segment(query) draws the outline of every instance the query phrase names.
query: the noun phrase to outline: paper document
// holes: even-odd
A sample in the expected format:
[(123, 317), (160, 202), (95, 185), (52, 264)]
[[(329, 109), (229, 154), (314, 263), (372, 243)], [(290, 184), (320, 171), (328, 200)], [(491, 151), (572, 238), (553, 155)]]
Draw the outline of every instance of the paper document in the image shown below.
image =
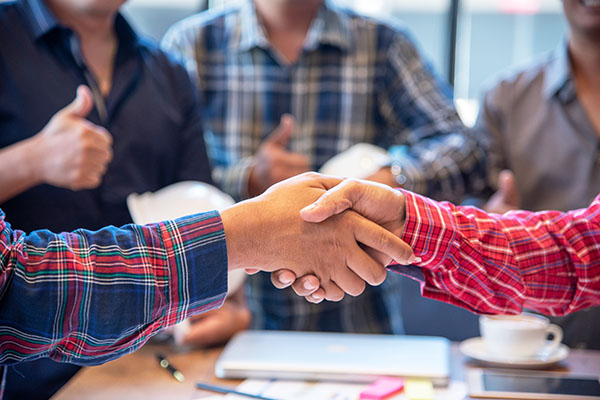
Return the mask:
[[(294, 381), (270, 380), (259, 380), (249, 379), (240, 384), (237, 389), (241, 391), (281, 400), (358, 400), (360, 393), (369, 385), (365, 384), (357, 384), (330, 382), (316, 382)], [(435, 389), (435, 400), (462, 400), (467, 394), (466, 384), (463, 382), (452, 381), (448, 388), (439, 389)], [(249, 398), (230, 394), (225, 396), (219, 395), (209, 395), (199, 392), (195, 399), (212, 400), (249, 400)], [(406, 400), (407, 398), (403, 392), (385, 400)]]

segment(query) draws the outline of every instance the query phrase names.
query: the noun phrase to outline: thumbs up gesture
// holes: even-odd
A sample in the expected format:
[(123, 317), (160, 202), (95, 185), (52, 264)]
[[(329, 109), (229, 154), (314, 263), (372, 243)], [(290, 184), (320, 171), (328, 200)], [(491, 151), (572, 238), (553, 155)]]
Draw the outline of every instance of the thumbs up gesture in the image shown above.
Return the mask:
[(515, 177), (512, 171), (508, 170), (504, 170), (500, 172), (498, 183), (498, 190), (488, 201), (483, 207), (487, 212), (492, 213), (504, 214), (506, 212), (520, 208), (520, 197), (516, 185)]
[(105, 129), (92, 123), (85, 119), (93, 107), (92, 94), (87, 86), (78, 86), (76, 98), (68, 105), (56, 113), (42, 130), (35, 138), (40, 148), (42, 156), (35, 162), (42, 182), (56, 186), (76, 190), (95, 188), (99, 185), (105, 172), (108, 164), (112, 158), (112, 137)]
[(284, 114), (281, 118), (280, 124), (267, 138), (263, 143), (255, 156), (255, 160), (250, 173), (249, 178), (248, 190), (251, 197), (259, 195), (272, 185), (286, 179), (311, 170), (307, 156), (287, 151), (286, 147), (291, 137), (294, 127), (294, 118), (288, 114)]

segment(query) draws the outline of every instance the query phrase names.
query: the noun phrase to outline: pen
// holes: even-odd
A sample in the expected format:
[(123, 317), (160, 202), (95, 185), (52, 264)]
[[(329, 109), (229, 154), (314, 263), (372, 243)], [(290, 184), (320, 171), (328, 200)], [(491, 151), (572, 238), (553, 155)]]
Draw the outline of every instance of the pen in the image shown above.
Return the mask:
[(196, 383), (196, 388), (199, 389), (211, 391), (218, 393), (227, 394), (234, 394), (239, 396), (243, 396), (256, 399), (265, 400), (276, 400), (278, 399), (268, 398), (263, 396), (242, 392), (236, 390), (231, 388), (218, 386), (202, 383)]
[(156, 357), (159, 362), (160, 367), (161, 367), (167, 370), (177, 381), (182, 382), (184, 379), (184, 375), (178, 370), (166, 359), (164, 355), (160, 354), (156, 354)]

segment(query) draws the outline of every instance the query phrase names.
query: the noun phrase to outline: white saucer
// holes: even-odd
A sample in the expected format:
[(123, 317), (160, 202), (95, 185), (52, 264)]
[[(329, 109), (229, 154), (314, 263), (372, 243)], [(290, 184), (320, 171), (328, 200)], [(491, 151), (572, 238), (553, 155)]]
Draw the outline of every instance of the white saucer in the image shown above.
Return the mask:
[(473, 359), (484, 363), (489, 366), (504, 368), (511, 368), (532, 369), (549, 367), (563, 360), (568, 356), (569, 349), (565, 344), (560, 344), (556, 350), (550, 354), (544, 353), (537, 354), (531, 357), (517, 359), (513, 358), (509, 359), (490, 355), (487, 351), (485, 343), (481, 337), (474, 337), (461, 342), (459, 348), (464, 355)]

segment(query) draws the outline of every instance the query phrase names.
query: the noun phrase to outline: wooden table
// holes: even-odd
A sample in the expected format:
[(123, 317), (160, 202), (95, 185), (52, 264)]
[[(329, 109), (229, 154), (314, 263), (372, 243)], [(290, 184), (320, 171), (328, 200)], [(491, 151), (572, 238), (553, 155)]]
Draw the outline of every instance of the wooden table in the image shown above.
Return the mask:
[[(81, 371), (51, 399), (55, 400), (84, 399), (128, 399), (132, 400), (163, 399), (191, 399), (204, 397), (201, 393), (194, 389), (194, 382), (199, 381), (234, 387), (241, 381), (217, 379), (214, 375), (214, 365), (223, 348), (203, 350), (179, 351), (167, 345), (150, 343), (131, 355), (100, 366), (86, 368)], [(552, 370), (600, 375), (600, 351), (572, 350), (567, 359), (558, 365)], [(463, 380), (465, 368), (480, 366), (473, 362), (465, 360), (458, 350), (458, 345), (453, 343), (451, 357), (451, 372), (453, 380)], [(178, 383), (168, 372), (159, 367), (155, 356), (156, 352), (162, 352), (185, 376), (185, 382)]]

